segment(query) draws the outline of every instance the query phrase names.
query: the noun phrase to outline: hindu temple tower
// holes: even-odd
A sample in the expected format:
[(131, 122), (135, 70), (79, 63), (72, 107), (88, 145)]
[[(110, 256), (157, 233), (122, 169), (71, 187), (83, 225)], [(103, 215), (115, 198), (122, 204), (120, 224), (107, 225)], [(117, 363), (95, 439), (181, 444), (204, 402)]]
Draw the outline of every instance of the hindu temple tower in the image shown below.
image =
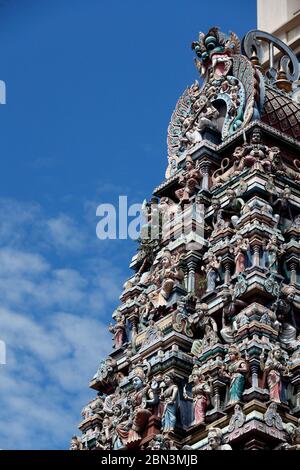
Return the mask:
[(300, 288), (299, 281), (300, 195), (300, 142), (299, 65), (296, 55), (282, 40), (261, 31), (252, 30), (241, 40), (233, 33), (226, 35), (214, 27), (191, 43), (196, 62), (195, 81), (182, 93), (171, 117), (167, 135), (168, 160), (165, 180), (153, 191), (153, 196), (146, 206), (147, 222), (142, 229), (139, 247), (131, 262), (132, 276), (126, 282), (110, 329), (115, 345), (108, 357), (99, 359), (99, 367), (90, 383), (96, 398), (84, 407), (79, 428), (83, 435), (72, 439), (71, 449), (195, 449), (199, 450), (300, 449)]

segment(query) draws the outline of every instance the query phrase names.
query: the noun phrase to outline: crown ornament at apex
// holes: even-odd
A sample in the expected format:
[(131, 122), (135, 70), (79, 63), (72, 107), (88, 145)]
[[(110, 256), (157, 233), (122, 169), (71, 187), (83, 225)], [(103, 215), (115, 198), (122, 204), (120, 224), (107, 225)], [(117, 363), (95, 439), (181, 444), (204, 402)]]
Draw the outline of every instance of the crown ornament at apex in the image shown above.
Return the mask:
[[(146, 222), (142, 229), (137, 252), (131, 262), (132, 276), (126, 281), (107, 333), (112, 335), (112, 352), (105, 358), (95, 358), (100, 364), (89, 386), (98, 393), (82, 410), (82, 420), (79, 426), (82, 436), (73, 436), (71, 450), (122, 450), (127, 449), (158, 450), (186, 449), (203, 450), (300, 450), (300, 275), (299, 271), (300, 235), (300, 140), (299, 65), (292, 51), (278, 39), (261, 31), (251, 30), (242, 41), (233, 33), (226, 35), (214, 27), (191, 44), (200, 78), (186, 89), (176, 104), (168, 129), (168, 166), (165, 180), (156, 188), (150, 201), (144, 204)], [(260, 65), (267, 52), (269, 60)]]

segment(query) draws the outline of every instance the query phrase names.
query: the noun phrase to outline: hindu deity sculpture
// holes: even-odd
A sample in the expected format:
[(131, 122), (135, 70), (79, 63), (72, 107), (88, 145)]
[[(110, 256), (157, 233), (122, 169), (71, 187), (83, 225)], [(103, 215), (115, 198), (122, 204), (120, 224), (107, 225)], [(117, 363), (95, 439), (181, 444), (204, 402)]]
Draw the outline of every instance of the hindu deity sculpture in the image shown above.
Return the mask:
[(278, 273), (278, 265), (279, 257), (283, 254), (285, 250), (283, 245), (279, 245), (276, 235), (272, 235), (271, 238), (267, 244), (265, 248), (266, 249), (267, 257), (268, 268), (270, 272)]
[(248, 239), (244, 239), (241, 235), (238, 235), (236, 239), (236, 243), (234, 249), (235, 271), (235, 275), (237, 275), (244, 272), (246, 267), (247, 253), (247, 252), (249, 245), (249, 241)]
[(206, 449), (207, 450), (232, 450), (231, 446), (228, 444), (223, 443), (223, 437), (222, 430), (219, 428), (210, 428), (208, 432), (208, 436), (207, 437), (208, 441), (208, 445)]
[(271, 173), (271, 159), (269, 153), (269, 148), (263, 144), (261, 131), (258, 129), (254, 129), (254, 131), (252, 132), (249, 145), (245, 144), (244, 151), (244, 156), (243, 160), (244, 166), (248, 167), (252, 167), (256, 168), (256, 165), (260, 169), (267, 171), (269, 173)]
[(228, 189), (226, 193), (228, 200), (227, 204), (226, 205), (223, 209), (223, 214), (225, 218), (229, 219), (230, 220), (233, 227), (236, 227), (239, 218), (241, 213), (241, 211), (244, 205), (244, 202), (242, 198), (238, 197), (237, 196), (236, 192), (232, 189)]
[(221, 267), (221, 258), (217, 258), (213, 252), (208, 250), (207, 255), (207, 262), (206, 267), (202, 266), (202, 270), (205, 270), (206, 274), (206, 279), (207, 283), (206, 292), (208, 293), (214, 291), (216, 287), (217, 282), (220, 280), (220, 276), (219, 271)]
[(275, 200), (272, 205), (274, 214), (278, 216), (279, 222), (278, 226), (282, 229), (288, 228), (287, 227), (286, 219), (290, 220), (288, 221), (293, 221), (292, 209), (292, 205), (290, 201), (291, 194), (291, 190), (289, 186), (286, 186), (282, 192)]
[(239, 350), (235, 345), (230, 346), (228, 353), (229, 355), (229, 362), (221, 370), (221, 375), (229, 379), (230, 380), (229, 393), (229, 398), (228, 405), (231, 405), (241, 401), (245, 385), (246, 376), (248, 371), (248, 361), (242, 358)]
[(169, 373), (164, 376), (164, 382), (160, 385), (162, 390), (161, 393), (160, 398), (164, 406), (162, 416), (162, 433), (168, 433), (174, 430), (176, 425), (177, 419), (176, 415), (178, 406), (178, 387), (175, 383), (173, 374)]
[(186, 386), (184, 388), (183, 399), (189, 401), (193, 402), (194, 418), (193, 425), (205, 424), (206, 409), (210, 402), (210, 398), (212, 393), (212, 389), (211, 385), (206, 381), (205, 377), (196, 365), (193, 370), (189, 380), (193, 382), (192, 391), (192, 397), (187, 393)]
[(293, 348), (296, 346), (297, 328), (294, 313), (294, 308), (295, 296), (296, 290), (294, 286), (284, 286), (281, 290), (280, 294), (276, 300), (272, 303), (271, 310), (275, 313), (279, 327), (279, 340), (285, 347), (289, 348)]
[(151, 301), (148, 297), (146, 293), (142, 292), (139, 297), (138, 300), (139, 305), (137, 308), (137, 310), (139, 318), (139, 328), (140, 330), (144, 330), (148, 326), (150, 322), (153, 318), (154, 312), (154, 307), (152, 302)]
[(217, 324), (213, 317), (207, 313), (208, 308), (207, 304), (203, 303), (199, 299), (196, 303), (195, 313), (189, 317), (189, 322), (196, 338), (201, 336), (201, 339), (194, 339), (191, 350), (191, 354), (197, 357), (199, 357), (203, 350), (204, 349), (214, 345), (219, 341)]
[(282, 403), (282, 378), (289, 375), (289, 370), (287, 362), (284, 353), (279, 344), (276, 344), (273, 349), (269, 351), (266, 362), (264, 359), (264, 349), (260, 356), (260, 366), (265, 375), (269, 391), (270, 401), (277, 403)]
[(71, 440), (70, 450), (74, 451), (83, 450), (83, 444), (81, 440), (78, 436), (74, 435)]
[(289, 442), (282, 445), (280, 449), (285, 450), (300, 450), (300, 417), (296, 426), (294, 423), (287, 423), (286, 426), (286, 430), (288, 434), (289, 438)]
[(176, 254), (172, 256), (171, 252), (169, 250), (165, 250), (161, 259), (160, 265), (155, 269), (152, 275), (152, 279), (155, 285), (156, 284), (158, 288), (155, 292), (151, 294), (150, 298), (153, 303), (155, 307), (161, 306), (166, 304), (172, 292), (173, 288), (176, 284), (180, 284), (184, 278), (184, 273), (181, 268), (180, 254)]
[(202, 179), (202, 175), (198, 169), (196, 169), (195, 164), (190, 156), (186, 156), (185, 169), (179, 178), (178, 184), (182, 187), (174, 192), (179, 200), (181, 206), (190, 202), (190, 198), (195, 192), (197, 187), (200, 183)]
[(109, 331), (114, 334), (113, 335), (114, 347), (116, 349), (120, 348), (126, 343), (127, 339), (126, 327), (125, 320), (124, 316), (120, 314), (117, 314), (116, 319), (116, 324), (114, 325), (110, 324), (109, 327)]
[(211, 202), (211, 204), (213, 211), (212, 223), (213, 233), (216, 233), (217, 231), (223, 229), (226, 224), (224, 219), (223, 210), (221, 209), (221, 205), (219, 200), (217, 198), (213, 198)]
[(223, 309), (222, 316), (222, 328), (220, 333), (224, 340), (228, 343), (233, 343), (234, 339), (237, 328), (235, 321), (236, 316), (240, 313), (241, 310), (247, 306), (245, 302), (237, 298), (236, 297), (232, 288), (225, 288), (222, 292)]

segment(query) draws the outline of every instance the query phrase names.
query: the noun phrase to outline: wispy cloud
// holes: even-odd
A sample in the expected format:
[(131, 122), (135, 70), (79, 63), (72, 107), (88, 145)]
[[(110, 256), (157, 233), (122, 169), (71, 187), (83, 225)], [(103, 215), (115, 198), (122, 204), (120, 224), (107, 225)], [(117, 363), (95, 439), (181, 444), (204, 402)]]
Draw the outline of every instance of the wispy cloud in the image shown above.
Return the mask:
[[(111, 338), (107, 331), (107, 318), (118, 296), (124, 275), (112, 256), (96, 256), (94, 249), (96, 240), (91, 239), (91, 231), (79, 225), (68, 215), (62, 213), (48, 219), (39, 205), (21, 204), (12, 200), (0, 200), (0, 206), (3, 210), (0, 222), (0, 233), (2, 237), (0, 248), (0, 339), (5, 341), (7, 349), (7, 364), (0, 367), (0, 449), (32, 449), (67, 448), (70, 438), (80, 419), (80, 411), (85, 403), (93, 394), (88, 388), (88, 383), (102, 357), (111, 349)], [(70, 258), (56, 256), (59, 251), (72, 250)]]

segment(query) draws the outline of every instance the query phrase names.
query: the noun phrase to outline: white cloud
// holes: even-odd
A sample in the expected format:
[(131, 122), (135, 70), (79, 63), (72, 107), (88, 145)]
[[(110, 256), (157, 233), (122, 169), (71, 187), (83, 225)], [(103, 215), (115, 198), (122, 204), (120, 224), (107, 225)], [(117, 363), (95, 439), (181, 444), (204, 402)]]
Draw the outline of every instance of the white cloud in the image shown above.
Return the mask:
[[(116, 303), (124, 277), (120, 268), (109, 255), (98, 256), (93, 252), (94, 240), (89, 240), (88, 231), (80, 227), (69, 217), (62, 214), (48, 219), (39, 206), (19, 204), (15, 201), (0, 200), (0, 205), (5, 211), (5, 221), (0, 220), (0, 233), (3, 237), (0, 247), (0, 339), (5, 340), (7, 351), (7, 364), (0, 367), (0, 449), (46, 449), (67, 448), (79, 421), (82, 407), (94, 393), (88, 389), (88, 384), (100, 361), (111, 348), (111, 337), (107, 329), (107, 321)], [(63, 250), (67, 243), (75, 249), (71, 257), (58, 257), (59, 250)], [(50, 244), (46, 235), (51, 230)], [(10, 230), (17, 235), (10, 238)]]

